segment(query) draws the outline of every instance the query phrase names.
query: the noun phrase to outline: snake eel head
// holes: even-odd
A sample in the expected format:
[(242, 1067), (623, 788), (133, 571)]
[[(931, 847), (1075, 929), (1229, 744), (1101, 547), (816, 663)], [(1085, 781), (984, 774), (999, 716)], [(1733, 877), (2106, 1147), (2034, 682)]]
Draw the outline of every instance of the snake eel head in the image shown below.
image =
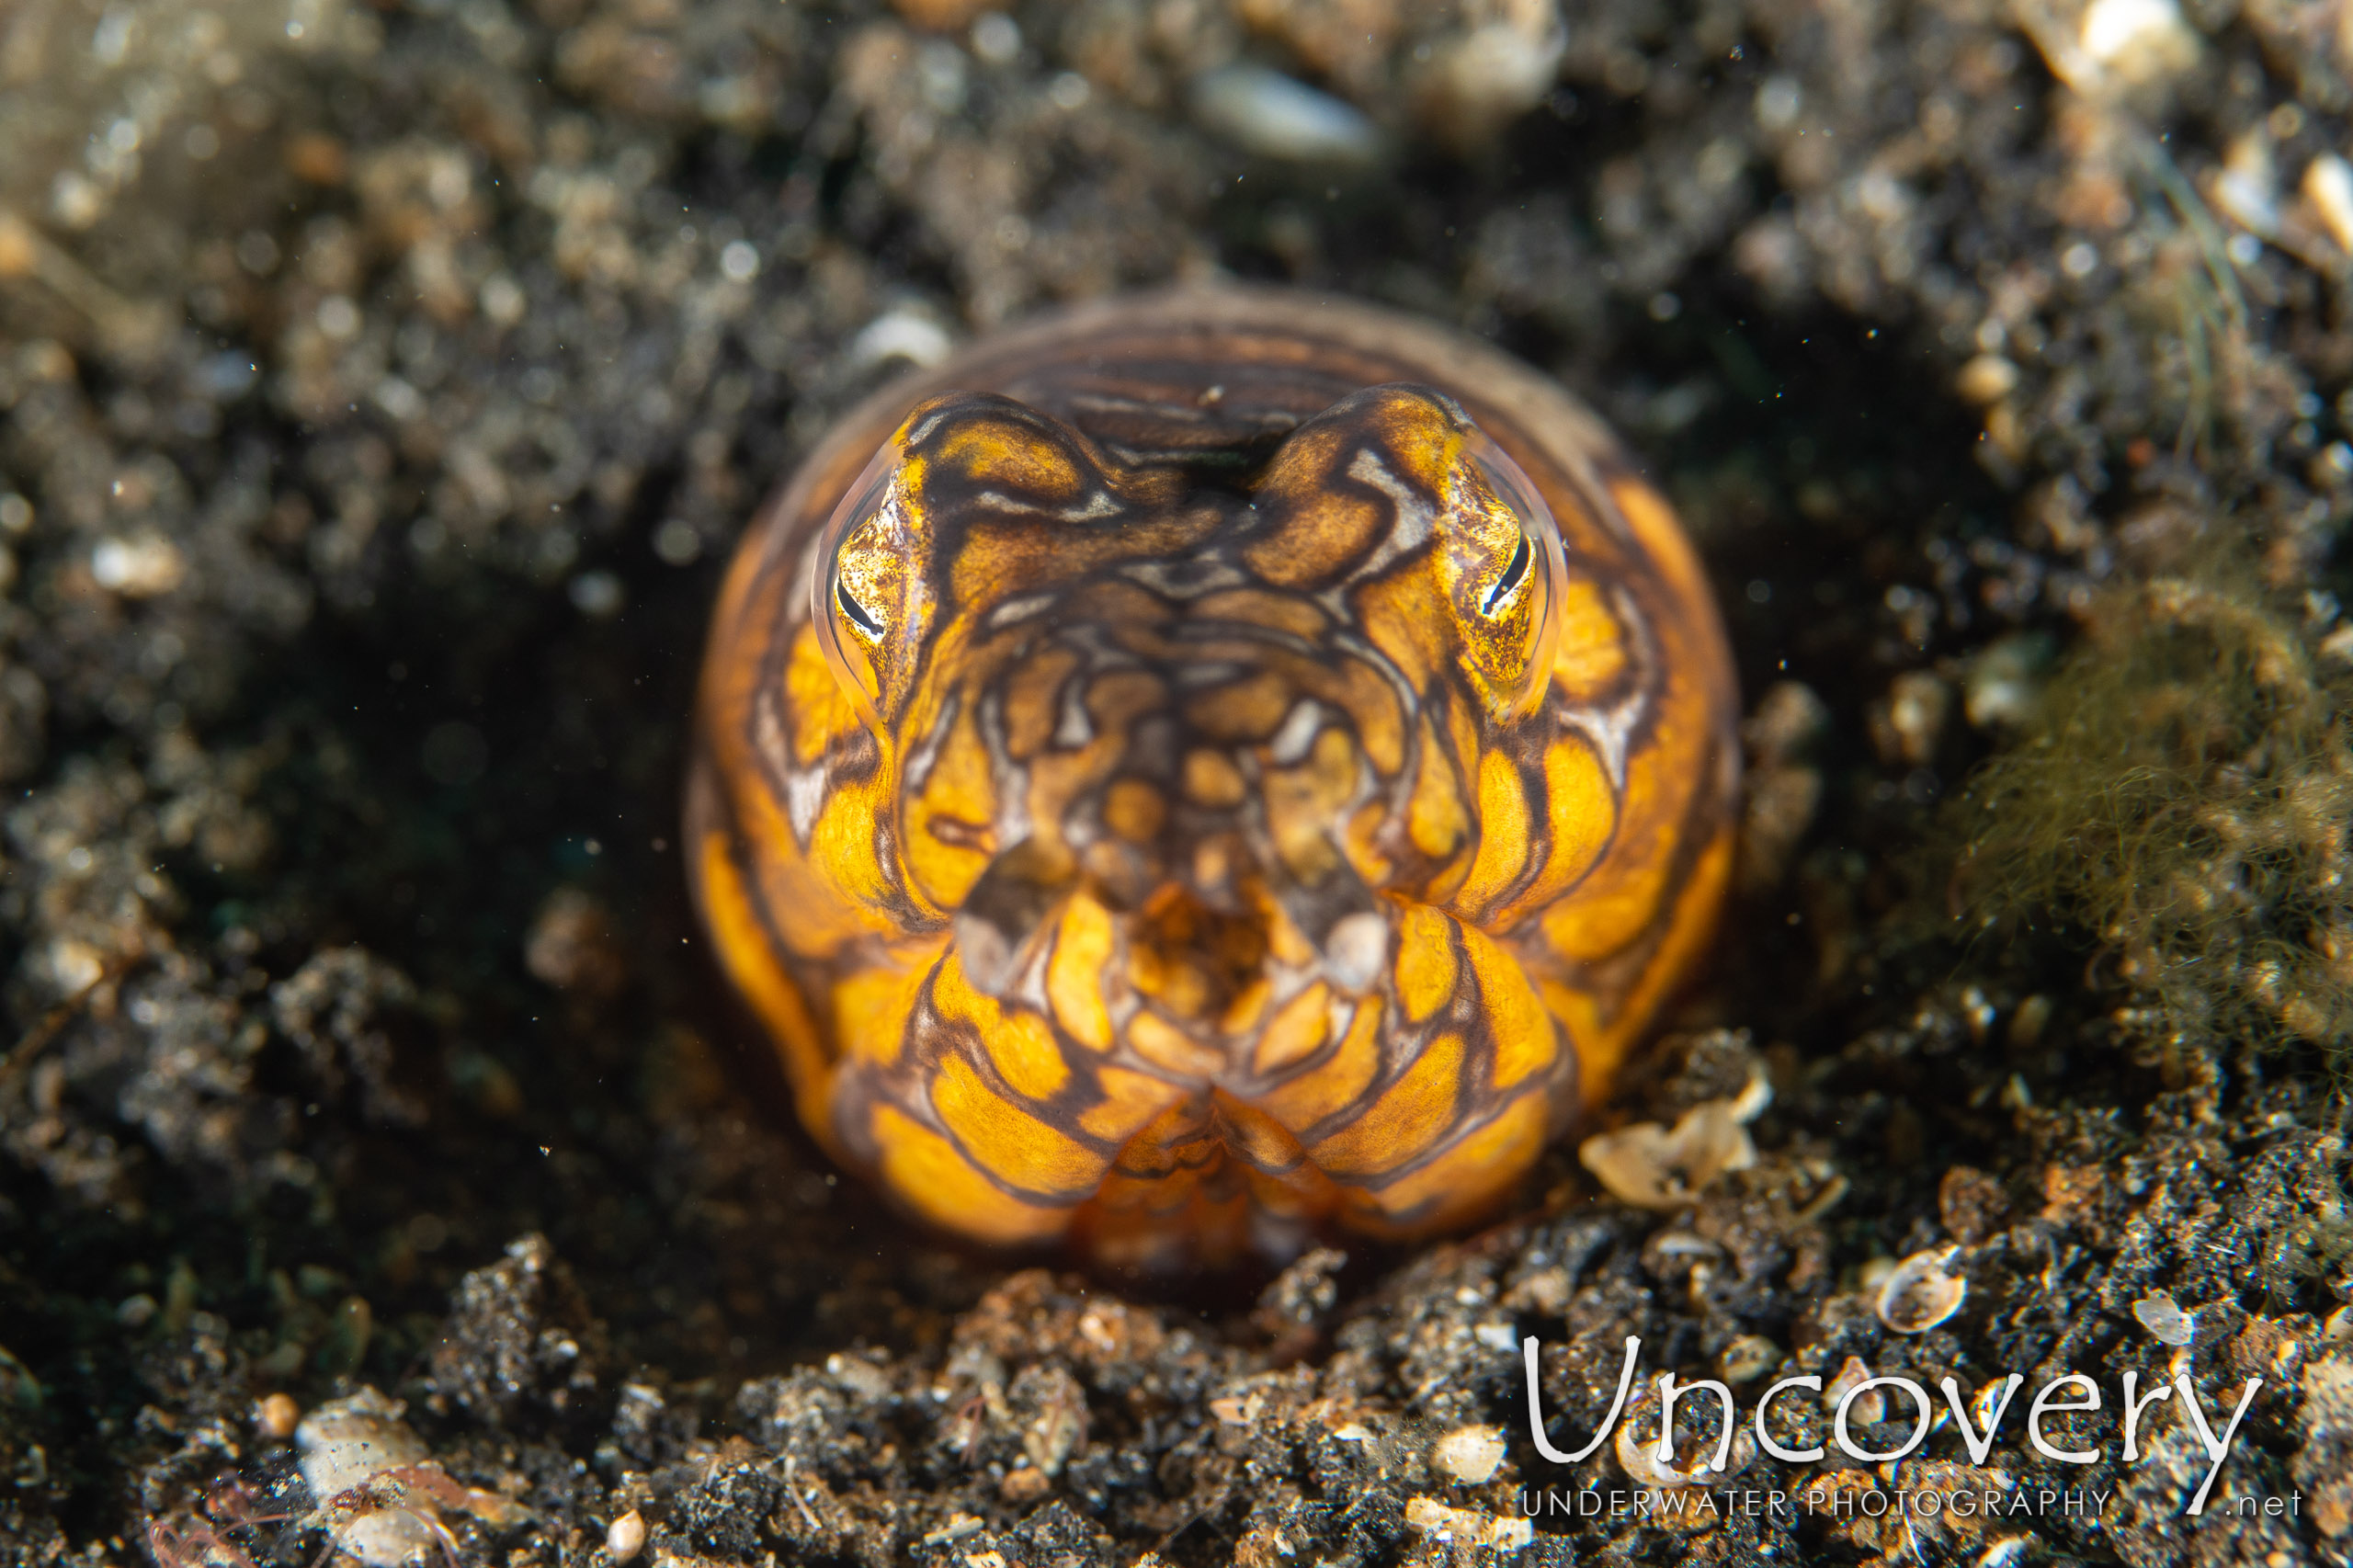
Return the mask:
[[(1386, 966), (1396, 909), (1380, 892), (1426, 901), (1466, 864), (1467, 830), (1415, 838), (1408, 774), (1460, 780), (1477, 766), (1458, 742), (1527, 714), (1540, 699), (1556, 637), (1563, 551), (1551, 513), (1517, 465), (1440, 392), (1394, 385), (1356, 394), (1290, 434), (1252, 467), (1216, 475), (1129, 469), (1070, 426), (999, 395), (949, 395), (917, 407), (847, 494), (820, 540), (810, 575), (812, 622), (843, 695), (878, 741), (907, 889), (927, 909), (950, 915), (965, 979), (992, 996), (1016, 983), (1072, 898), (1089, 898), (1118, 919), (1134, 951), (1130, 983), (1202, 1026), (1247, 998), (1270, 961), (1308, 968), (1346, 993), (1362, 994)], [(1468, 724), (1416, 727), (1415, 715), (1450, 710)]]
[[(1222, 415), (1215, 440), (1120, 444), (1120, 415), (961, 391), (915, 405), (817, 527), (779, 534), (736, 574), (705, 672), (706, 758), (692, 792), (702, 910), (732, 972), (779, 1042), (803, 1119), (836, 1155), (945, 1228), (996, 1243), (1071, 1239), (1101, 1261), (1154, 1267), (1290, 1251), (1325, 1225), (1391, 1236), (1428, 1233), (1489, 1210), (1581, 1105), (1580, 1063), (1638, 1025), (1704, 931), (1727, 858), (1721, 686), (1676, 682), (1650, 629), (1679, 587), (1624, 586), (1644, 540), (1586, 482), (1537, 483), (1445, 391), (1402, 381), (1347, 393), (1311, 416)], [(1577, 507), (1566, 537), (1546, 497)], [(1613, 846), (1633, 843), (1643, 859), (1613, 868)]]

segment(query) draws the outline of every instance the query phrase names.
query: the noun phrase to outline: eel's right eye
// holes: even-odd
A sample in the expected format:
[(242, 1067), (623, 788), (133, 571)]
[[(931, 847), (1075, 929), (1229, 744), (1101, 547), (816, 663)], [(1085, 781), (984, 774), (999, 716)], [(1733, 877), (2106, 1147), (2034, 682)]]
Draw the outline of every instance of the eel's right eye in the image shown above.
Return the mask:
[(835, 587), (835, 597), (843, 612), (858, 626), (870, 635), (879, 637), (883, 631), (883, 625), (862, 607), (850, 594), (847, 585), (837, 582)]
[(888, 682), (881, 665), (890, 648), (884, 632), (907, 607), (908, 594), (890, 592), (892, 581), (907, 575), (895, 529), (884, 528), (890, 538), (876, 538), (872, 528), (893, 505), (892, 483), (900, 467), (901, 447), (895, 438), (884, 444), (846, 492), (819, 539), (810, 581), (813, 631), (840, 688), (870, 729), (881, 735)]

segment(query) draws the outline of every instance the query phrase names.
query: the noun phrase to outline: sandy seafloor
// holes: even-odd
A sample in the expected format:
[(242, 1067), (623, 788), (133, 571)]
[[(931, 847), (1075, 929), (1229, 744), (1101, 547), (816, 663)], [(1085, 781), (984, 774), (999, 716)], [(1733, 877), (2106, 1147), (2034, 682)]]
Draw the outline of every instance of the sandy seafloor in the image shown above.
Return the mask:
[[(2353, 785), (2340, 531), (2353, 509), (2353, 19), (2321, 0), (1597, 1), (1559, 20), (1544, 0), (1097, 0), (1016, 7), (663, 0), (17, 0), (0, 11), (0, 1564), (141, 1562), (157, 1522), (174, 1568), (309, 1563), (326, 1543), (416, 1540), (438, 1506), (459, 1562), (538, 1568), (636, 1559), (675, 1564), (1466, 1562), (2344, 1562), (2353, 1548), (2353, 1261), (2344, 1097), (2328, 1051), (2353, 1034)], [(1552, 369), (1604, 413), (1684, 511), (1727, 608), (1753, 722), (1744, 887), (1707, 978), (1604, 1121), (1661, 1120), (1764, 1077), (1756, 1163), (1663, 1210), (1620, 1204), (1560, 1149), (1505, 1223), (1466, 1240), (1183, 1295), (956, 1252), (835, 1176), (780, 1113), (685, 906), (674, 818), (699, 625), (735, 532), (833, 415), (898, 366), (1053, 301), (1218, 271), (1339, 290), (1462, 324)], [(1780, 1376), (2095, 1377), (2108, 1404), (2048, 1426), (2095, 1463), (2041, 1458), (2015, 1411), (1982, 1470), (1948, 1426), (1904, 1467), (1748, 1462), (1741, 1487), (2081, 1489), (2098, 1517), (1550, 1517), (1516, 1547), (1523, 1486), (1639, 1489), (1611, 1453), (1559, 1470), (1530, 1448), (1511, 1342), (1545, 1339), (1545, 1395), (1564, 1436), (1599, 1418), (1630, 1332), (1659, 1365), (1757, 1392)], [(443, 1473), (528, 1509), (436, 1506), (431, 1483), (317, 1511), (285, 1437), (291, 1416), (368, 1386), (392, 1400)], [(2123, 1462), (2114, 1406), (2124, 1372), (2189, 1379), (2211, 1408), (2266, 1378), (2203, 1518), (2181, 1517), (2207, 1461), (2172, 1404)], [(1949, 1318), (1897, 1334), (1877, 1308), (1890, 1263), (1928, 1250), (1967, 1288)], [(1322, 88), (1303, 146), (1242, 65)]]

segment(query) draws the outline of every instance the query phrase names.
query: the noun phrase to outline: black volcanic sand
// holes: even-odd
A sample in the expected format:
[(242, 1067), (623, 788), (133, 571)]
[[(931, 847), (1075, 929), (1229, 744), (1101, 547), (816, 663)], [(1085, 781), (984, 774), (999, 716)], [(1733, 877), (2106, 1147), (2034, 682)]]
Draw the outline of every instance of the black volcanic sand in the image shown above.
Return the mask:
[[(2109, 1494), (2101, 1517), (1545, 1517), (1540, 1561), (2345, 1562), (2353, 1545), (2353, 1237), (2336, 1043), (2353, 1036), (2353, 774), (2338, 537), (2352, 508), (2352, 28), (2287, 0), (1699, 6), (1504, 4), (1247, 0), (790, 6), (765, 0), (302, 0), (285, 6), (24, 0), (0, 16), (0, 767), (7, 781), (0, 936), (12, 1044), (0, 1072), (0, 1564), (137, 1563), (160, 1520), (178, 1567), (308, 1563), (366, 1502), (319, 1514), (261, 1412), (381, 1389), (453, 1477), (526, 1505), (520, 1525), (446, 1511), (464, 1563), (608, 1563), (609, 1525), (635, 1509), (646, 1563), (1359, 1563), (1493, 1558), (1525, 1483), (1633, 1489), (1611, 1451), (1563, 1471), (1529, 1446), (1514, 1340), (1535, 1333), (1564, 1437), (1598, 1421), (1631, 1333), (1652, 1368), (1739, 1379), (1742, 1405), (1786, 1375), (2029, 1380), (1982, 1472), (1948, 1426), (1903, 1468), (1749, 1462), (1737, 1486), (2079, 1488)], [(899, 365), (1051, 301), (1218, 270), (1381, 299), (1492, 335), (1591, 400), (1674, 494), (1711, 564), (1755, 717), (1744, 890), (1706, 982), (1603, 1121), (1662, 1120), (1766, 1077), (1755, 1161), (1667, 1212), (1626, 1207), (1556, 1150), (1511, 1220), (1472, 1238), (1181, 1294), (962, 1254), (911, 1230), (803, 1142), (691, 926), (674, 835), (699, 625), (735, 531), (835, 414)], [(2124, 1372), (2191, 1378), (2209, 1409), (2267, 1378), (2202, 1519), (2179, 1517), (2207, 1462), (2173, 1403), (2121, 1463), (2115, 1405)], [(1275, 99), (1236, 63), (1275, 68), (1361, 108), (1322, 162), (1279, 144)], [(1927, 1333), (1893, 1333), (1876, 1307), (1893, 1261), (1946, 1247), (1966, 1299)], [(2108, 1405), (2047, 1427), (2098, 1461), (2062, 1465), (2025, 1446), (2025, 1400), (2065, 1371), (2097, 1379)], [(1502, 1466), (1470, 1484), (1438, 1439), (1485, 1424), (1507, 1434)], [(230, 1483), (278, 1523), (198, 1524)], [(1901, 1392), (1857, 1436), (1883, 1450), (1911, 1430)], [(1792, 1437), (1828, 1426), (1801, 1394)]]

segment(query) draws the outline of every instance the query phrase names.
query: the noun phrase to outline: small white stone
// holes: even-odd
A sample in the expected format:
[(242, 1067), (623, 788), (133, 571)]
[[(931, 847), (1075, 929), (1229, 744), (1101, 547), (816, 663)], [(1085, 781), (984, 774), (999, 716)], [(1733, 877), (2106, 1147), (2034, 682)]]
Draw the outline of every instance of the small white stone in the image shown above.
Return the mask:
[(1473, 1328), (1473, 1336), (1483, 1346), (1503, 1354), (1516, 1354), (1518, 1350), (1518, 1336), (1511, 1324), (1501, 1323), (1483, 1323)]
[(347, 340), (358, 334), (361, 324), (361, 316), (355, 303), (346, 296), (336, 294), (326, 297), (318, 306), (315, 312), (315, 321), (320, 331), (331, 339), (338, 341)]
[(1415, 1530), (1469, 1550), (1485, 1546), (1505, 1556), (1532, 1542), (1533, 1528), (1525, 1518), (1497, 1518), (1476, 1510), (1455, 1508), (1429, 1497), (1416, 1497), (1409, 1500), (1404, 1512), (1406, 1524)]
[(989, 11), (977, 17), (971, 29), (970, 40), (974, 55), (987, 64), (1000, 66), (1011, 64), (1017, 60), (1022, 45), (1022, 36), (1017, 23), (1001, 12)]
[(626, 1563), (637, 1557), (643, 1548), (647, 1538), (646, 1524), (640, 1511), (633, 1508), (613, 1520), (608, 1528), (606, 1540), (606, 1551), (615, 1563)]
[(1432, 1461), (1438, 1470), (1460, 1484), (1482, 1485), (1494, 1476), (1503, 1460), (1507, 1449), (1500, 1430), (1493, 1426), (1473, 1425), (1458, 1427), (1440, 1437), (1432, 1449)]
[(68, 996), (76, 995), (97, 984), (106, 972), (105, 959), (95, 947), (74, 938), (60, 937), (51, 943), (47, 954), (49, 969), (59, 992)]
[(1759, 127), (1768, 132), (1777, 133), (1787, 130), (1794, 123), (1802, 107), (1802, 91), (1796, 80), (1785, 75), (1775, 75), (1767, 79), (1758, 88), (1754, 97), (1753, 111)]
[(1208, 72), (1195, 82), (1190, 99), (1195, 120), (1247, 152), (1283, 161), (1314, 164), (1363, 164), (1370, 161), (1380, 150), (1379, 131), (1360, 111), (1337, 98), (1273, 70), (1239, 64)]
[(2188, 1346), (2194, 1341), (2196, 1330), (2195, 1315), (2183, 1311), (2167, 1291), (2157, 1291), (2132, 1302), (2133, 1315), (2151, 1335), (2164, 1345), (2176, 1347)]
[(2079, 48), (2096, 65), (2127, 82), (2148, 82), (2177, 74), (2195, 62), (2199, 52), (2199, 37), (2185, 20), (2176, 0), (2093, 0), (2083, 15), (2078, 34)]
[(150, 598), (168, 593), (184, 582), (188, 569), (185, 557), (174, 542), (152, 532), (129, 539), (111, 538), (101, 540), (92, 549), (91, 574), (100, 586), (129, 598)]

